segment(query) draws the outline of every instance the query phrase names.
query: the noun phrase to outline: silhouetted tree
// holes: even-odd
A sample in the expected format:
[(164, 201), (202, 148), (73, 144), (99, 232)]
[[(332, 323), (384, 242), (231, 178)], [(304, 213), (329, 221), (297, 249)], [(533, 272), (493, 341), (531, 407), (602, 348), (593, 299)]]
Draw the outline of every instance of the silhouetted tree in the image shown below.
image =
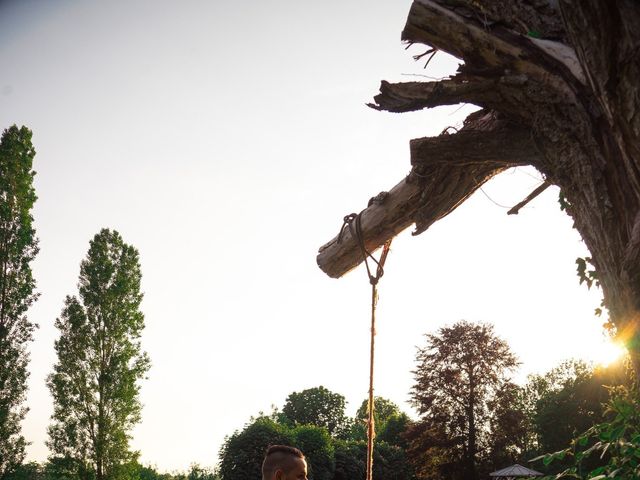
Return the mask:
[[(478, 455), (488, 449), (490, 429), (488, 403), (495, 399), (508, 380), (507, 375), (519, 364), (507, 343), (496, 336), (491, 325), (460, 321), (451, 326), (439, 329), (437, 334), (426, 334), (427, 345), (419, 349), (416, 357), (417, 367), (414, 373), (416, 382), (412, 389), (411, 398), (421, 417), (412, 435), (413, 443), (411, 451), (420, 471), (425, 472), (419, 465), (427, 457), (444, 478), (478, 479)], [(419, 451), (420, 446), (434, 451)]]

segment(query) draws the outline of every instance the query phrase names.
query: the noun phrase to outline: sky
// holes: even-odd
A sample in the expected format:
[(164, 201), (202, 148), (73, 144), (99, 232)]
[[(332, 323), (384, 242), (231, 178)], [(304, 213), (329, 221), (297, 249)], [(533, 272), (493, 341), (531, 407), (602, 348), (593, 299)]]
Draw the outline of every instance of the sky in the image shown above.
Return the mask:
[[(338, 233), (344, 215), (364, 208), (370, 196), (391, 188), (409, 172), (409, 139), (439, 134), (446, 127), (459, 125), (474, 105), (452, 106), (405, 114), (380, 113), (365, 106), (378, 91), (379, 81), (427, 80), (452, 74), (460, 61), (439, 52), (426, 69), (411, 58), (425, 47), (406, 48), (399, 40), (411, 2), (350, 0), (186, 1), (0, 0), (0, 127), (27, 125), (34, 133), (37, 202), (33, 212), (41, 251), (32, 265), (41, 297), (28, 315), (39, 327), (32, 342), (27, 416), (23, 424), (30, 460), (46, 460), (46, 430), (53, 407), (45, 382), (55, 360), (56, 321), (66, 295), (75, 294), (80, 264), (91, 238), (103, 227), (115, 229), (141, 253), (146, 326), (142, 341), (153, 365), (142, 386), (143, 418), (133, 431), (132, 447), (141, 451), (141, 462), (166, 471), (184, 470), (193, 462), (213, 467), (223, 440), (259, 413), (284, 404), (289, 393), (321, 385), (347, 397), (349, 414), (353, 414), (368, 392), (369, 283), (362, 267), (337, 280), (323, 275), (314, 262), (318, 248)], [(417, 348), (424, 345), (424, 335), (461, 319), (492, 323), (523, 363), (515, 378), (522, 383), (530, 373), (543, 373), (569, 357), (603, 362), (611, 351), (595, 312), (601, 294), (577, 283), (575, 258), (589, 255), (570, 219), (559, 209), (557, 189), (548, 189), (514, 217), (505, 213), (543, 181), (534, 169), (517, 168), (497, 176), (450, 215), (416, 238), (406, 231), (394, 241), (380, 285), (376, 359), (376, 394), (391, 399), (413, 416), (408, 400)]]

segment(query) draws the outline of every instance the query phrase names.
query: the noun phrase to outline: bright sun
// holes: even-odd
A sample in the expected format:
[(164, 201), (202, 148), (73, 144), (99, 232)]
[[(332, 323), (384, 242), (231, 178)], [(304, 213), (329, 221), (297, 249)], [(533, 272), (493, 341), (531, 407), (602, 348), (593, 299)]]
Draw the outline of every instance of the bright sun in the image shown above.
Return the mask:
[(592, 358), (595, 363), (601, 366), (606, 366), (614, 362), (626, 353), (625, 348), (621, 344), (611, 340), (603, 339), (602, 343), (598, 346), (597, 350), (592, 353)]

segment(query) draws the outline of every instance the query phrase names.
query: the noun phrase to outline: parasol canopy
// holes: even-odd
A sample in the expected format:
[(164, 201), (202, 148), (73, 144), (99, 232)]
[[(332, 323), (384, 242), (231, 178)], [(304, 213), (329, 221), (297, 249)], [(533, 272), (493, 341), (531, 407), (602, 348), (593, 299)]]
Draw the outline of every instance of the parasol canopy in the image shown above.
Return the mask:
[(490, 477), (514, 478), (523, 477), (533, 477), (542, 476), (545, 474), (527, 468), (522, 466), (518, 464), (516, 464), (509, 467), (490, 473)]

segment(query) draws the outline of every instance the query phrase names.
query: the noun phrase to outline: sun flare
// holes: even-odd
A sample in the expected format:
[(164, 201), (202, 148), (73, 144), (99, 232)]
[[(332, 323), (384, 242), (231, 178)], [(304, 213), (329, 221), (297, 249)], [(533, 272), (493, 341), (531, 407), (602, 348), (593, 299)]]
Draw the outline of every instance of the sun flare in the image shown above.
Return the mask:
[(612, 340), (604, 339), (596, 351), (593, 352), (592, 359), (598, 365), (605, 367), (613, 363), (626, 354), (626, 349), (618, 342)]

